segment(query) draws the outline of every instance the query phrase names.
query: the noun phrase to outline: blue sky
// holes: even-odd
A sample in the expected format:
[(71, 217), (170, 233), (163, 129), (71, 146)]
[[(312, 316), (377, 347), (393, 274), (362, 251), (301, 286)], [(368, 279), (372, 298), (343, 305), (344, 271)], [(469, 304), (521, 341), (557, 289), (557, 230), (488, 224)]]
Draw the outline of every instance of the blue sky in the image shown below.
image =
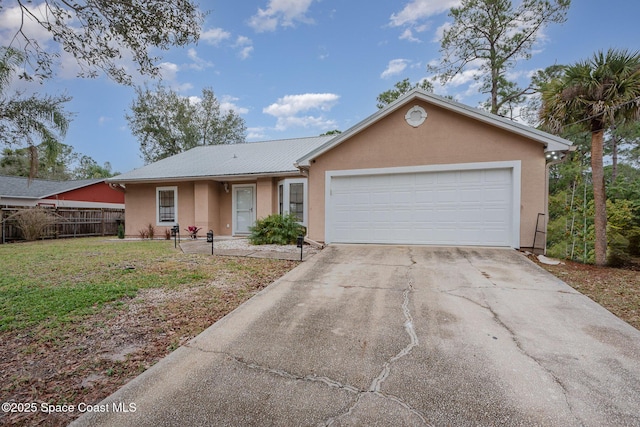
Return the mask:
[[(201, 1), (201, 7), (209, 12), (199, 44), (162, 53), (163, 82), (185, 96), (199, 96), (203, 87), (211, 87), (224, 108), (232, 108), (246, 120), (248, 141), (255, 141), (316, 135), (334, 129), (345, 130), (376, 111), (376, 96), (406, 77), (415, 83), (430, 76), (425, 65), (439, 58), (439, 30), (450, 20), (447, 14), (450, 7), (459, 4), (459, 0), (414, 0), (379, 2), (356, 0), (263, 0), (221, 1)], [(134, 97), (134, 88), (116, 84), (103, 77), (92, 79), (76, 79), (74, 63), (63, 55), (57, 77), (40, 85), (35, 90), (52, 94), (66, 93), (74, 98), (66, 107), (76, 115), (64, 142), (80, 153), (91, 156), (100, 164), (109, 161), (114, 171), (125, 172), (143, 165), (137, 140), (131, 135), (124, 117)], [(531, 60), (518, 62), (513, 75), (525, 85), (531, 72), (555, 63), (565, 64), (588, 58), (598, 50), (612, 48), (640, 49), (639, 3), (635, 0), (573, 0), (566, 23), (552, 25), (544, 30)], [(458, 101), (475, 107), (487, 97), (479, 94), (470, 72), (453, 83), (443, 87), (436, 85), (436, 93), (455, 96)], [(0, 13), (0, 41), (5, 42), (17, 20), (8, 0)], [(153, 82), (137, 75), (135, 83)], [(41, 40), (47, 42), (47, 34), (38, 34)]]

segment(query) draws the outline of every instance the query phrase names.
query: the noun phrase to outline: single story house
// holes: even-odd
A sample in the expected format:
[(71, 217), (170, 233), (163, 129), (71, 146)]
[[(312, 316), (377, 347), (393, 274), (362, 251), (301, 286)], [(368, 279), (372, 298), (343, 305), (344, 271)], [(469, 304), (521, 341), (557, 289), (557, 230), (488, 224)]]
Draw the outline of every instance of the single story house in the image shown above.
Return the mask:
[(24, 177), (8, 176), (0, 176), (0, 207), (22, 207), (43, 206), (55, 208), (95, 208), (124, 209), (124, 193), (110, 187), (104, 178), (97, 179), (62, 181), (35, 179), (30, 181)]
[(216, 235), (246, 235), (255, 220), (273, 213), (294, 213), (307, 228), (307, 239), (325, 243), (363, 243), (497, 246), (519, 248), (533, 247), (537, 226), (547, 210), (548, 164), (572, 149), (569, 141), (462, 104), (416, 89), (339, 135), (240, 144), (199, 147), (109, 179), (109, 184), (121, 186), (125, 190), (126, 234), (132, 235), (149, 224), (159, 227), (171, 227), (179, 223), (181, 230), (191, 225), (213, 230)]

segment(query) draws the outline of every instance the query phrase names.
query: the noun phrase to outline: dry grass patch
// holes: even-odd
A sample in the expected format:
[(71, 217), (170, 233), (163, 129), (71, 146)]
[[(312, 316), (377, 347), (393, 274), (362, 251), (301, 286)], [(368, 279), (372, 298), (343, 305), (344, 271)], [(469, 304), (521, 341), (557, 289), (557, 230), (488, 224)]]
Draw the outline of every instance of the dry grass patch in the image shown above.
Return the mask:
[(607, 309), (640, 331), (640, 269), (637, 264), (628, 269), (604, 267), (599, 267), (568, 261), (563, 261), (564, 264), (553, 266), (539, 264), (544, 268), (571, 286)]
[[(292, 261), (186, 255), (164, 242), (112, 242), (99, 239), (80, 239), (0, 246), (0, 270), (7, 273), (0, 281), (0, 322), (2, 326), (0, 354), (1, 401), (59, 404), (97, 403), (185, 342), (189, 340), (296, 265)], [(31, 425), (65, 425), (78, 415), (0, 413), (0, 424)], [(21, 309), (9, 308), (15, 303)]]

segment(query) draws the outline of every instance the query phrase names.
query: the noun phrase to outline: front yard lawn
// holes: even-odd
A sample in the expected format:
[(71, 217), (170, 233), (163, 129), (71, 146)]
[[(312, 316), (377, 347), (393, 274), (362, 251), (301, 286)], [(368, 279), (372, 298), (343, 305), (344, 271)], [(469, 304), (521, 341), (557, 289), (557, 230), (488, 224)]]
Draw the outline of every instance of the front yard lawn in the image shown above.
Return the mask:
[[(101, 400), (232, 310), (267, 285), (295, 266), (295, 262), (263, 259), (220, 257), (184, 254), (170, 241), (121, 241), (93, 238), (0, 245), (0, 402), (64, 404), (95, 403)], [(0, 424), (41, 425), (65, 425), (78, 415), (0, 413)]]
[[(30, 403), (58, 405), (98, 402), (241, 304), (261, 289), (297, 265), (291, 261), (184, 254), (173, 246), (173, 241), (125, 241), (96, 238), (0, 245), (0, 402)], [(596, 267), (569, 262), (562, 265), (543, 267), (640, 330), (640, 275), (638, 271)], [(0, 425), (65, 425), (80, 414), (8, 413), (0, 412)]]

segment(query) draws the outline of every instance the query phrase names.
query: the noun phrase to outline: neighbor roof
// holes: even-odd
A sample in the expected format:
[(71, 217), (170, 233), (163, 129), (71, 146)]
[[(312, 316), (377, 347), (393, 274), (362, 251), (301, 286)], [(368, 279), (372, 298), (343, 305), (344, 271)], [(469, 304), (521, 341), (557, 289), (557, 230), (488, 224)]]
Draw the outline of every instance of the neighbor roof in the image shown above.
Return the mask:
[(497, 127), (539, 142), (544, 145), (547, 152), (558, 151), (567, 151), (571, 149), (572, 143), (567, 140), (536, 129), (490, 113), (479, 109), (468, 106), (417, 88), (400, 97), (395, 101), (319, 147), (298, 159), (296, 163), (297, 166), (309, 166), (311, 160), (316, 158), (387, 116), (398, 109), (414, 100), (421, 100), (459, 114)]
[(105, 181), (105, 178), (87, 180), (61, 181), (34, 179), (29, 183), (29, 179), (25, 177), (7, 176), (0, 176), (0, 197), (34, 199), (40, 199), (91, 185), (97, 183)]
[(331, 140), (336, 135), (277, 140), (260, 142), (222, 145), (200, 146), (109, 179), (108, 182), (121, 182), (158, 181), (205, 178), (229, 179), (234, 177), (285, 174), (298, 174), (299, 170), (294, 165), (296, 160), (311, 151)]

